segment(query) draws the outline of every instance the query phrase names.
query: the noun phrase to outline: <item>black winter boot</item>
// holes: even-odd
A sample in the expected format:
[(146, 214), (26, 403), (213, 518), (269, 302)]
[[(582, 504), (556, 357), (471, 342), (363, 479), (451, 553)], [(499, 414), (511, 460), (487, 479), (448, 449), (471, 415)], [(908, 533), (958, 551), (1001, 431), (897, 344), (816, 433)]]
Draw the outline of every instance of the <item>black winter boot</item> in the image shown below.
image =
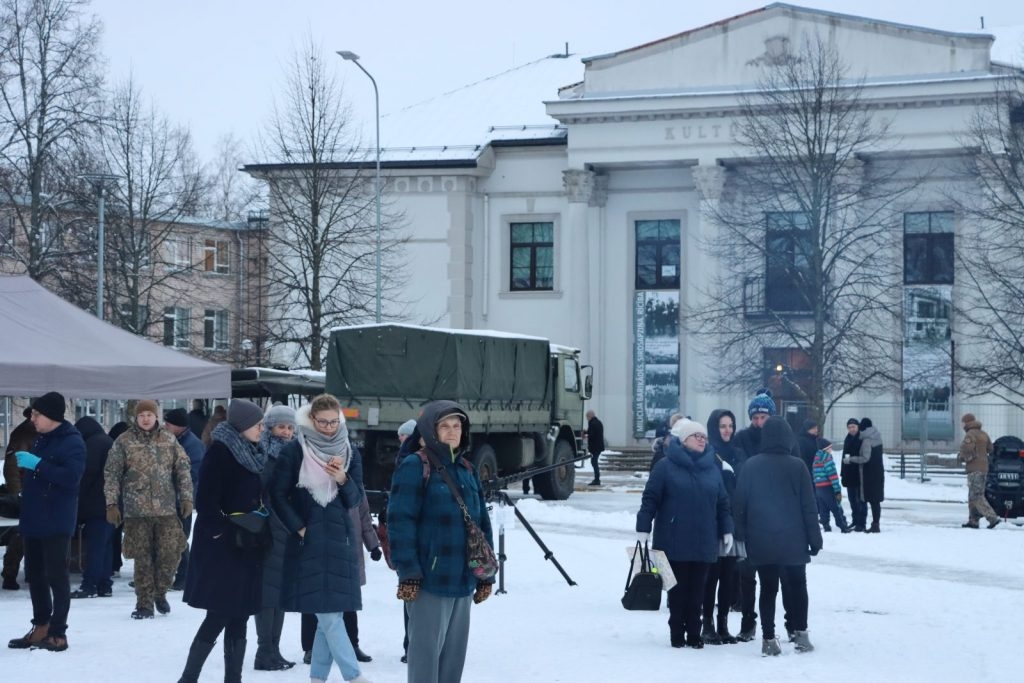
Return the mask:
[(206, 660), (216, 643), (203, 641), (196, 637), (192, 642), (184, 670), (178, 682), (179, 683), (198, 683), (198, 678)]
[(717, 634), (721, 644), (734, 644), (738, 642), (736, 637), (732, 636), (728, 628), (728, 612), (720, 615), (717, 621)]
[(225, 666), (224, 683), (242, 683), (241, 674), (247, 641), (244, 639), (225, 639), (224, 644), (224, 662)]
[(868, 530), (869, 533), (879, 533), (880, 531), (879, 524), (878, 520), (873, 520)]
[(712, 620), (706, 617), (703, 621), (702, 631), (700, 636), (704, 643), (710, 645), (717, 645), (721, 644), (721, 639), (712, 624)]

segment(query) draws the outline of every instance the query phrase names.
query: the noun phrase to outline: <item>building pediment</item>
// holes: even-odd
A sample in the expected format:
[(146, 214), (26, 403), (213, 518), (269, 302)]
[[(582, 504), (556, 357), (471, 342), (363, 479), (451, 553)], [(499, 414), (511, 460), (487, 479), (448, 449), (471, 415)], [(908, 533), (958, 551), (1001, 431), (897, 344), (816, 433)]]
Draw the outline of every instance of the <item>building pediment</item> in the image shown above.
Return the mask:
[(615, 53), (585, 59), (586, 70), (583, 84), (561, 94), (564, 99), (605, 98), (619, 96), (702, 92), (747, 88), (757, 83), (763, 67), (793, 59), (806, 39), (817, 35), (835, 45), (848, 68), (850, 78), (870, 81), (919, 80), (971, 73), (984, 73), (990, 69), (993, 37), (986, 34), (952, 33), (777, 3), (761, 9)]

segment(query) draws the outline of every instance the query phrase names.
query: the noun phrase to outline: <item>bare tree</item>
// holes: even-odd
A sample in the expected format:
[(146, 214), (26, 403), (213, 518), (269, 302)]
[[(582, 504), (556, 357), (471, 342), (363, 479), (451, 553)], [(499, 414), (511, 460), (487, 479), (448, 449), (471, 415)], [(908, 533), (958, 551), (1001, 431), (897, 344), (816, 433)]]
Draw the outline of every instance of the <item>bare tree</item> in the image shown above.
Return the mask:
[(68, 265), (69, 250), (65, 238), (81, 226), (76, 216), (69, 225), (61, 218), (74, 198), (67, 193), (80, 151), (89, 135), (96, 132), (101, 110), (101, 62), (99, 53), (100, 21), (84, 14), (85, 0), (0, 0), (0, 192), (14, 214), (14, 230), (4, 236), (4, 247), (28, 275), (38, 280), (48, 279)]
[(1020, 276), (1024, 257), (1024, 72), (1007, 68), (990, 104), (976, 111), (961, 142), (966, 151), (964, 173), (968, 189), (951, 193), (964, 220), (956, 251), (958, 287), (955, 309), (958, 325), (956, 361), (958, 388), (964, 395), (993, 394), (1024, 408), (1024, 279)]
[(230, 133), (218, 139), (216, 154), (209, 170), (204, 213), (217, 220), (226, 221), (244, 221), (248, 214), (258, 206), (265, 206), (265, 200), (262, 195), (262, 189), (252, 177), (241, 172), (244, 160), (241, 141)]
[[(376, 230), (374, 174), (363, 149), (359, 151), (342, 90), (324, 63), (321, 50), (310, 43), (294, 57), (286, 73), (284, 88), (260, 142), (260, 153), (268, 163), (247, 169), (267, 182), (270, 206), (270, 223), (266, 241), (269, 317), (267, 339), (296, 365), (321, 370), (324, 364), (327, 332), (335, 326), (374, 320), (376, 279)], [(382, 299), (393, 316), (401, 304), (392, 292), (402, 284), (400, 216), (385, 205), (381, 220)]]
[[(141, 89), (130, 79), (115, 88), (108, 107), (105, 132), (101, 139), (102, 172), (119, 178), (107, 187), (105, 254), (105, 308), (111, 321), (132, 332), (143, 333), (164, 313), (154, 303), (173, 301), (184, 276), (201, 258), (202, 252), (192, 245), (176, 223), (180, 218), (196, 215), (204, 186), (200, 166), (193, 152), (190, 132), (186, 128), (172, 123), (151, 104), (143, 102)], [(91, 271), (79, 271), (77, 277), (91, 278)], [(64, 277), (76, 277), (72, 272)]]
[(719, 272), (704, 289), (705, 302), (683, 316), (689, 328), (716, 350), (716, 385), (749, 390), (770, 380), (809, 406), (810, 413), (820, 420), (839, 399), (858, 389), (891, 388), (899, 384), (900, 280), (890, 245), (895, 219), (894, 203), (916, 184), (875, 154), (887, 149), (887, 125), (874, 116), (862, 97), (864, 84), (852, 80), (834, 45), (818, 37), (808, 37), (794, 53), (783, 38), (777, 54), (763, 58), (762, 74), (752, 95), (742, 96), (735, 133), (746, 158), (725, 164), (728, 170), (724, 197), (706, 207), (715, 233), (707, 237), (707, 247), (721, 263)]

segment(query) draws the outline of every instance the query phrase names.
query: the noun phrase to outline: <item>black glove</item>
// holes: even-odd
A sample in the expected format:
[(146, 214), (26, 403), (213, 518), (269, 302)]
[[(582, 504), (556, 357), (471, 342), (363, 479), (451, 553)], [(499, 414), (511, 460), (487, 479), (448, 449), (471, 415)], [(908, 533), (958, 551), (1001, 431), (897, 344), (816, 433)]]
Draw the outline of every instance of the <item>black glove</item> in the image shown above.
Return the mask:
[(492, 587), (491, 583), (478, 582), (476, 589), (473, 595), (473, 600), (474, 604), (480, 604), (491, 595)]
[(820, 549), (821, 548), (810, 547), (809, 550), (811, 556), (815, 556), (819, 553)]
[(370, 552), (370, 557), (372, 561), (379, 561), (382, 557), (382, 551), (379, 546), (374, 548)]
[(406, 602), (411, 602), (417, 599), (422, 581), (418, 579), (411, 579), (409, 580), (401, 581), (398, 586), (397, 593), (397, 598)]

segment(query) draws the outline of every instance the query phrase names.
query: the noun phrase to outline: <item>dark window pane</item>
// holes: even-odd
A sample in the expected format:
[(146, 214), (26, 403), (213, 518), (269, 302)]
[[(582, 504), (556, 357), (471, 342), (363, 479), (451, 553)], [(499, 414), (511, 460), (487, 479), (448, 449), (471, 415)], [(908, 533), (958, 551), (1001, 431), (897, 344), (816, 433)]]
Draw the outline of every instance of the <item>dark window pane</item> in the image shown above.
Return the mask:
[(659, 238), (659, 221), (636, 221), (636, 237), (637, 241), (646, 240), (655, 240)]
[(926, 213), (908, 213), (904, 215), (904, 229), (905, 233), (925, 233), (929, 232), (929, 215)]
[(954, 269), (953, 235), (949, 234), (931, 235), (930, 255), (931, 259), (931, 274), (933, 283), (948, 284), (954, 283)]
[(534, 241), (540, 243), (546, 242), (553, 243), (553, 223), (537, 223), (534, 228)]
[(952, 233), (954, 230), (954, 212), (936, 212), (931, 214), (931, 218), (930, 233)]
[(513, 223), (511, 226), (511, 238), (513, 243), (528, 243), (533, 241), (533, 224), (529, 223)]

